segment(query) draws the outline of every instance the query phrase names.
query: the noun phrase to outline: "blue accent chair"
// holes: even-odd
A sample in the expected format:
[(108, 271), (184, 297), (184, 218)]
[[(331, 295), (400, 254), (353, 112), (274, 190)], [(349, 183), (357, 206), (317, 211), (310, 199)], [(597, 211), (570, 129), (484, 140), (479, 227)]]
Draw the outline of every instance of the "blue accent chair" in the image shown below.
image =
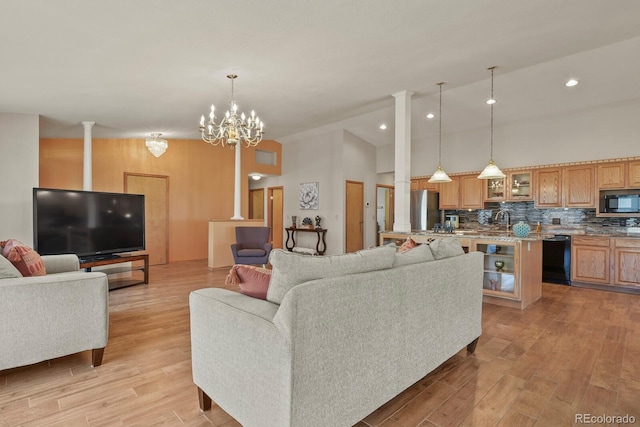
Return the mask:
[(235, 264), (246, 264), (250, 265), (267, 264), (272, 247), (272, 243), (269, 241), (270, 231), (270, 227), (260, 227), (249, 226), (245, 227), (236, 227), (236, 243), (232, 244), (231, 248), (233, 255)]

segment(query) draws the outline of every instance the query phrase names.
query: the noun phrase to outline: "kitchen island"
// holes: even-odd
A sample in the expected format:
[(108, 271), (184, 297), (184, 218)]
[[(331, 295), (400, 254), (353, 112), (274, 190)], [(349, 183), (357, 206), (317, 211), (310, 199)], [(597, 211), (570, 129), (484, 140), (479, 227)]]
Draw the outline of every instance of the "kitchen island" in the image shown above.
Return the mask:
[(523, 309), (541, 298), (542, 266), (542, 239), (545, 235), (533, 234), (525, 238), (516, 237), (506, 232), (492, 232), (471, 231), (467, 232), (445, 233), (421, 232), (417, 233), (385, 232), (380, 232), (380, 245), (392, 243), (401, 244), (410, 236), (416, 243), (428, 243), (437, 238), (448, 237), (457, 238), (465, 251), (479, 251), (484, 253), (483, 298), (484, 302), (515, 308)]

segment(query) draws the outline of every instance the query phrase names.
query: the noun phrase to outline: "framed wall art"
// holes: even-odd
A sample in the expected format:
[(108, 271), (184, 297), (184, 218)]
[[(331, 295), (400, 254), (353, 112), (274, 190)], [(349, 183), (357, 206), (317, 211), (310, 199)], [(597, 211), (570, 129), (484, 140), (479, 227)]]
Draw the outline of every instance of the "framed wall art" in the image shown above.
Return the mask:
[(299, 188), (300, 196), (300, 210), (315, 210), (319, 209), (319, 191), (318, 182), (310, 182), (306, 183), (301, 183)]

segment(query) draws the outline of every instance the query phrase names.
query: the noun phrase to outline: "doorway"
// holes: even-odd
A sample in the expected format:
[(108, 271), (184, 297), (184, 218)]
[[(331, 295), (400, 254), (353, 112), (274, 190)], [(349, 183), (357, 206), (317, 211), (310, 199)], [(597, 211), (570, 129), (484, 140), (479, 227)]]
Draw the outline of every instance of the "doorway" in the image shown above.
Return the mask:
[(364, 182), (352, 181), (346, 180), (346, 191), (345, 204), (346, 208), (345, 217), (345, 233), (346, 253), (354, 252), (363, 249), (364, 235)]
[(283, 235), (284, 231), (283, 222), (283, 187), (270, 187), (267, 189), (268, 201), (268, 221), (267, 225), (270, 227), (271, 233), (271, 239), (273, 248), (283, 248)]
[(168, 261), (168, 251), (169, 187), (169, 176), (128, 173), (124, 172), (124, 192), (134, 194), (145, 194), (145, 241), (146, 251), (149, 255), (149, 265), (155, 265), (166, 264)]
[(258, 189), (249, 189), (249, 219), (264, 219), (264, 188)]
[(388, 231), (393, 230), (394, 216), (394, 186), (381, 184), (376, 184), (376, 221), (377, 225), (376, 230), (376, 244), (378, 244), (378, 233), (381, 231)]

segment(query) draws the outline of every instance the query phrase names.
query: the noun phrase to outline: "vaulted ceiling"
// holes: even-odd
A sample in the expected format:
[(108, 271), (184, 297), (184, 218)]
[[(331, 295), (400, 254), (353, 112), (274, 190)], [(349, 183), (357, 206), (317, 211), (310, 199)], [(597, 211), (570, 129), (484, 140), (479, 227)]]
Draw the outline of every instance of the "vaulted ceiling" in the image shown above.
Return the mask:
[[(165, 138), (199, 138), (198, 121), (213, 102), (218, 110), (226, 109), (232, 88), (226, 74), (236, 73), (235, 97), (241, 111), (256, 110), (265, 123), (268, 138), (286, 142), (287, 137), (314, 129), (343, 128), (376, 145), (393, 144), (394, 93), (404, 90), (413, 91), (413, 138), (433, 136), (434, 124), (423, 117), (429, 111), (437, 113), (439, 81), (447, 82), (443, 89), (443, 133), (488, 126), (489, 66), (495, 66), (496, 124), (610, 104), (640, 100), (640, 2), (633, 0), (405, 0), (295, 1), (273, 0), (181, 0), (94, 1), (78, 0), (0, 0), (0, 112), (41, 114), (41, 137), (83, 137), (81, 121), (95, 121), (94, 137), (146, 137), (152, 132), (162, 132)], [(563, 82), (572, 77), (581, 81), (575, 88), (567, 89)], [(390, 126), (385, 133), (377, 128), (382, 121)]]

